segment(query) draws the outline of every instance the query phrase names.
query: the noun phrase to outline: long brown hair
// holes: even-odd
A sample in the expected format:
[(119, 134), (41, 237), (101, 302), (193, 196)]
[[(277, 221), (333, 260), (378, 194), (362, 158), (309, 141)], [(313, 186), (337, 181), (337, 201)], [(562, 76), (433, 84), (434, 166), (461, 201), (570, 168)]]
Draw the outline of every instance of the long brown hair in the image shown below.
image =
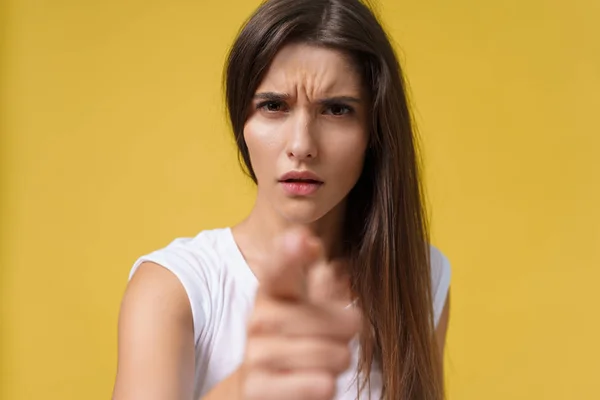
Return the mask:
[(380, 365), (383, 376), (383, 396), (389, 400), (439, 400), (444, 397), (439, 354), (435, 343), (429, 259), (429, 239), (421, 183), (416, 139), (400, 64), (384, 30), (369, 7), (359, 0), (271, 0), (263, 3), (243, 26), (230, 52), (225, 71), (226, 100), (232, 127), (241, 158), (248, 174), (256, 182), (243, 132), (251, 100), (275, 55), (285, 44), (295, 41), (340, 50), (351, 57), (360, 72), (371, 99), (370, 141), (361, 177), (348, 196), (345, 242), (350, 268), (352, 286), (365, 315), (365, 327), (361, 336), (361, 355), (359, 363), (359, 386), (368, 385), (371, 368), (374, 362)]

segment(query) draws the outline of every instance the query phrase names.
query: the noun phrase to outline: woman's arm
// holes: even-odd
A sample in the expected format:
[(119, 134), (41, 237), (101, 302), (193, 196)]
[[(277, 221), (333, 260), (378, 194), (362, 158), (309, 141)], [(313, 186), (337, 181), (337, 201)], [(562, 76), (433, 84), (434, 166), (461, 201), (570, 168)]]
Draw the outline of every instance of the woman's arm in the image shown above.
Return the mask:
[(196, 400), (237, 400), (242, 399), (243, 385), (242, 379), (243, 367), (240, 367), (227, 378), (219, 383), (208, 393), (200, 399)]
[(118, 371), (112, 400), (192, 400), (194, 388), (194, 334), (192, 312), (186, 292), (174, 274), (159, 265), (151, 263), (143, 263), (136, 272), (129, 283), (122, 302), (119, 321)]

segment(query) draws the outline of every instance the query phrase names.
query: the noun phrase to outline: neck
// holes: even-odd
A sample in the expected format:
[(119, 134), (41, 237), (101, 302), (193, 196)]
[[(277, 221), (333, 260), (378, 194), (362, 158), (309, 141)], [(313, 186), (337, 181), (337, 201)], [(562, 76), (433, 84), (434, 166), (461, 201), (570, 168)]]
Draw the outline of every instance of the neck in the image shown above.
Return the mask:
[(342, 256), (342, 226), (344, 218), (345, 204), (341, 203), (321, 218), (310, 223), (302, 224), (286, 219), (280, 214), (266, 201), (262, 201), (258, 195), (256, 202), (248, 217), (233, 228), (234, 235), (241, 251), (249, 262), (253, 261), (260, 264), (265, 255), (271, 254), (273, 239), (290, 228), (301, 225), (309, 229), (323, 244), (326, 256), (328, 260), (336, 259)]

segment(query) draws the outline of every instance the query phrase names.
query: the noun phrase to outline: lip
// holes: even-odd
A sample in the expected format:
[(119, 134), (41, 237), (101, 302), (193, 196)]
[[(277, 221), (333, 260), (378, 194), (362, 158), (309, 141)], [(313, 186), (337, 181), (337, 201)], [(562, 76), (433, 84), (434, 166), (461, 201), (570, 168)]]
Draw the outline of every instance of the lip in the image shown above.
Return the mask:
[(289, 180), (306, 180), (315, 181), (319, 183), (323, 183), (323, 180), (319, 176), (314, 173), (310, 171), (291, 171), (284, 174), (279, 178), (279, 182), (283, 182)]
[(308, 196), (319, 190), (324, 183), (319, 176), (309, 171), (290, 171), (280, 177), (279, 182), (282, 186), (283, 190), (289, 195), (295, 197)]

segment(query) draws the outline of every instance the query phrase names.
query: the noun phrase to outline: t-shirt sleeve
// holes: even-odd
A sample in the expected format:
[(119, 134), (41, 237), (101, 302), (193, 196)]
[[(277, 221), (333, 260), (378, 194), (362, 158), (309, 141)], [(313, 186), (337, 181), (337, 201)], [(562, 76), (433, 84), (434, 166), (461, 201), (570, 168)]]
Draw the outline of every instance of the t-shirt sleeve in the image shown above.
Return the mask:
[(436, 326), (437, 326), (443, 310), (448, 294), (450, 284), (451, 272), (450, 263), (446, 256), (443, 253), (433, 246), (431, 246), (430, 260), (431, 266), (432, 294), (433, 301), (434, 321)]
[(182, 285), (187, 295), (189, 300), (193, 318), (194, 334), (195, 341), (198, 342), (200, 335), (204, 326), (206, 326), (209, 317), (210, 303), (210, 294), (208, 290), (206, 271), (203, 267), (201, 257), (191, 252), (183, 246), (182, 239), (178, 239), (166, 247), (143, 256), (136, 260), (129, 274), (129, 279), (131, 279), (141, 264), (145, 262), (152, 262), (165, 268), (174, 274), (178, 279)]

